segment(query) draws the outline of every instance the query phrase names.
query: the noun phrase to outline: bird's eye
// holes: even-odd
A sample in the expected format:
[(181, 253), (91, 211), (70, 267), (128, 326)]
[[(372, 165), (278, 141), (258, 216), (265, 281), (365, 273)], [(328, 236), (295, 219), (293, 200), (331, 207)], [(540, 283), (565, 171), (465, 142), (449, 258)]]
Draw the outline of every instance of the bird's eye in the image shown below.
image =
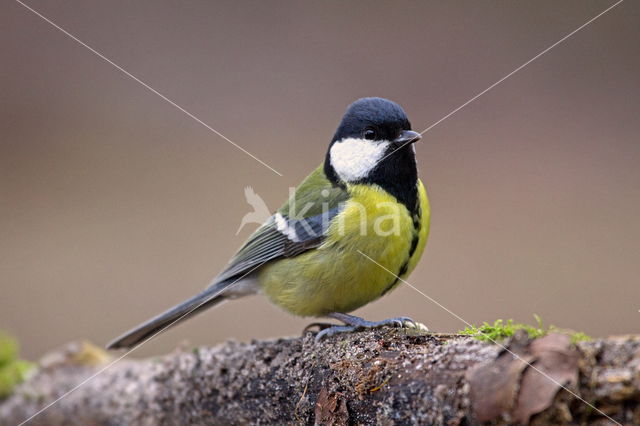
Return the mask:
[(364, 138), (368, 140), (372, 140), (376, 139), (377, 134), (375, 130), (370, 128), (368, 129), (366, 129), (363, 133)]

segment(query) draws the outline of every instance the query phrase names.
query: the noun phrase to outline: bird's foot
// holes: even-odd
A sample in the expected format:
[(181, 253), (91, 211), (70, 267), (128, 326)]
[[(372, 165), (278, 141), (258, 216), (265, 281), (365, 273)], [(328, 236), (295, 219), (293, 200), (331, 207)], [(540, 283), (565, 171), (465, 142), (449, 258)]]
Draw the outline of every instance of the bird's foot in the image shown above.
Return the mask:
[(358, 328), (353, 326), (347, 326), (333, 325), (320, 331), (319, 331), (315, 338), (315, 342), (319, 342), (325, 338), (333, 336), (340, 334), (351, 333), (358, 330)]
[(319, 341), (325, 338), (339, 334), (348, 333), (359, 330), (380, 328), (384, 327), (409, 328), (413, 328), (428, 331), (427, 327), (420, 323), (417, 323), (408, 317), (399, 317), (391, 318), (380, 321), (369, 321), (359, 317), (342, 313), (332, 313), (327, 316), (338, 320), (346, 324), (342, 326), (323, 323), (314, 323), (307, 327), (305, 331), (312, 326), (318, 326), (321, 328), (314, 340)]
[(355, 327), (359, 329), (369, 329), (385, 327), (387, 326), (400, 328), (404, 327), (409, 328), (414, 328), (416, 324), (410, 317), (396, 317), (378, 321), (369, 321), (357, 316), (341, 313), (332, 313), (327, 316), (333, 318), (342, 322), (346, 325)]

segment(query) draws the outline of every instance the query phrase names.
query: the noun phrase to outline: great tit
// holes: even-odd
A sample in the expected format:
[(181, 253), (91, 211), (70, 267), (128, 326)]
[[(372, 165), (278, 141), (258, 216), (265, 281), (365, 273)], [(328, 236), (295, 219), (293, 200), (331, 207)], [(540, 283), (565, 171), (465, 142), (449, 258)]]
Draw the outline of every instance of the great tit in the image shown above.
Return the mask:
[(402, 317), (374, 322), (346, 314), (390, 292), (414, 269), (423, 252), (429, 231), (430, 207), (424, 186), (418, 178), (414, 144), (422, 136), (413, 130), (404, 111), (397, 103), (381, 98), (364, 98), (356, 101), (348, 107), (328, 148), (324, 162), (297, 187), (283, 206), (249, 237), (226, 267), (204, 291), (129, 331), (109, 344), (110, 349), (131, 347), (176, 323), (223, 301), (257, 293), (264, 294), (275, 304), (291, 314), (307, 317), (329, 317), (345, 323), (325, 328), (317, 335), (317, 339), (344, 332), (383, 326), (407, 326), (416, 325), (408, 318)]

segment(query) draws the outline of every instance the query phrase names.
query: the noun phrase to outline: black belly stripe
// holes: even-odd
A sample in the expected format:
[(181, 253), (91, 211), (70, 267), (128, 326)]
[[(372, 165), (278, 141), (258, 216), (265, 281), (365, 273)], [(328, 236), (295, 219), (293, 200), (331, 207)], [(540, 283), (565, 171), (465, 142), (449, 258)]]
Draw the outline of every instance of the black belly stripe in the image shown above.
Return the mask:
[(408, 269), (408, 264), (410, 259), (410, 255), (409, 258), (404, 262), (400, 268), (396, 278), (394, 280), (390, 285), (385, 288), (381, 294), (381, 296), (383, 296), (387, 293), (392, 289), (393, 289), (398, 282), (400, 278), (398, 277), (400, 277), (406, 273)]
[(421, 220), (420, 214), (415, 214), (412, 219), (413, 225), (415, 230), (417, 230), (420, 228)]
[(413, 257), (419, 241), (419, 237), (418, 234), (414, 234), (411, 244), (407, 261), (407, 263), (409, 259)]
[(398, 282), (399, 280), (399, 278), (395, 278), (393, 282), (388, 286), (384, 289), (380, 296), (381, 297), (385, 295), (387, 293), (392, 289), (393, 289)]
[(419, 234), (421, 226), (421, 216), (422, 210), (420, 205), (416, 213), (412, 218), (414, 228), (414, 232), (409, 251), (408, 256), (405, 261), (400, 268), (396, 278), (395, 278), (393, 282), (384, 289), (380, 297), (384, 296), (388, 292), (395, 287), (398, 282), (400, 277), (406, 273), (408, 269), (408, 265), (416, 250), (419, 240)]
[[(397, 276), (400, 277), (406, 273), (408, 269), (408, 265), (416, 250), (419, 239), (418, 235), (414, 234), (411, 244), (408, 257), (407, 258), (400, 268)], [(395, 278), (393, 282), (382, 291), (381, 296), (383, 296), (391, 290), (398, 282), (400, 278)]]

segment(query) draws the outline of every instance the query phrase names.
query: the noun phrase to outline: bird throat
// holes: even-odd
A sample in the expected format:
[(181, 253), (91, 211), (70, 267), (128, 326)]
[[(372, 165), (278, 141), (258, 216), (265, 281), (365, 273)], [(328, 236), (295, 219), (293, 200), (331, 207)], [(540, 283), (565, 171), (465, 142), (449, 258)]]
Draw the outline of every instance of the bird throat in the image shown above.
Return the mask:
[[(387, 155), (380, 163), (375, 166), (367, 176), (354, 183), (357, 184), (374, 184), (379, 186), (397, 199), (401, 203), (405, 206), (412, 215), (419, 213), (417, 181), (418, 183), (417, 165), (414, 151), (412, 146), (408, 145), (400, 148)], [(327, 179), (337, 186), (345, 188), (345, 184), (341, 180), (331, 164), (330, 157), (327, 153), (324, 166), (324, 171)]]

